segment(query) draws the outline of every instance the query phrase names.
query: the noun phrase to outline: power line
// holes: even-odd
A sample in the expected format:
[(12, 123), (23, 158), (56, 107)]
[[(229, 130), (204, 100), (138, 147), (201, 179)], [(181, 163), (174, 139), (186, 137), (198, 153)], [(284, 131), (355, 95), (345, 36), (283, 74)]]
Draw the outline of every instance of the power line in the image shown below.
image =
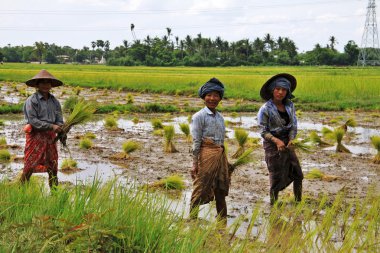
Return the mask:
[(203, 13), (212, 11), (213, 13), (218, 12), (234, 12), (238, 11), (247, 10), (247, 8), (265, 8), (288, 7), (293, 7), (303, 5), (313, 5), (337, 3), (357, 2), (358, 0), (325, 0), (321, 1), (306, 2), (294, 3), (277, 4), (263, 5), (255, 5), (249, 4), (242, 7), (217, 8), (207, 9), (169, 9), (147, 10), (126, 11), (112, 10), (91, 11), (87, 10), (16, 10), (18, 9), (10, 10), (0, 10), (0, 14), (5, 15), (71, 15), (118, 15), (116, 14), (123, 15), (127, 14), (130, 15), (153, 14), (192, 14)]
[[(58, 32), (65, 31), (117, 31), (130, 30), (130, 27), (77, 27), (79, 26), (73, 27), (26, 27), (15, 26), (11, 27), (0, 27), (0, 30), (15, 31), (54, 31)], [(274, 24), (279, 25), (279, 21), (269, 21), (265, 22), (253, 23), (245, 22), (209, 25), (204, 24), (197, 26), (183, 26), (173, 27), (173, 29), (178, 30), (192, 29), (201, 28), (221, 28), (229, 26), (249, 26), (266, 25), (270, 25)], [(281, 21), (281, 24), (286, 23), (294, 23), (314, 21), (318, 20), (318, 18), (307, 18), (305, 19), (297, 19)], [(362, 15), (347, 15), (331, 17), (324, 19), (334, 20), (337, 18), (344, 18), (361, 17), (365, 16), (364, 14)], [(162, 30), (162, 27), (151, 27), (149, 28), (136, 28), (135, 30), (143, 31), (148, 30)]]

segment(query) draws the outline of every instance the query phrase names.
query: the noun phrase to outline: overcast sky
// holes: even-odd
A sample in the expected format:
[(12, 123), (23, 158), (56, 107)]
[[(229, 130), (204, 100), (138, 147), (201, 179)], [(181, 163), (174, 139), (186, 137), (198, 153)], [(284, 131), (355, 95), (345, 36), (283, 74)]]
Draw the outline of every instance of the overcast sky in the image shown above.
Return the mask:
[(134, 23), (136, 38), (142, 40), (148, 35), (152, 37), (165, 35), (167, 27), (171, 28), (173, 36), (177, 36), (182, 40), (187, 34), (195, 38), (200, 32), (203, 37), (209, 37), (214, 40), (217, 35), (230, 42), (248, 38), (252, 41), (257, 37), (263, 38), (268, 33), (276, 38), (279, 36), (291, 38), (297, 45), (299, 52), (312, 50), (315, 44), (319, 43), (324, 46), (328, 43), (331, 36), (335, 36), (338, 43), (336, 47), (341, 52), (349, 40), (354, 40), (360, 47), (366, 17), (368, 0), (241, 0), (93, 0), (1, 0), (0, 9), (0, 48), (9, 45), (32, 45), (37, 41), (52, 43), (62, 46), (66, 45), (76, 48), (91, 47), (91, 41), (102, 40), (109, 40), (111, 48), (121, 45), (124, 40), (133, 41), (130, 26)]

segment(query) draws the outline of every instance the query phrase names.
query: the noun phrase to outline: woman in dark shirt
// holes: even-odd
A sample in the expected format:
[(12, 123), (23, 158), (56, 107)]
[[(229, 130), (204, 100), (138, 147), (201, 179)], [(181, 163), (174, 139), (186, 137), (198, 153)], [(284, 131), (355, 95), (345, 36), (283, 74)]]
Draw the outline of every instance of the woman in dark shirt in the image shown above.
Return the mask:
[(267, 81), (261, 89), (260, 94), (266, 102), (260, 109), (258, 113), (258, 122), (264, 142), (265, 158), (269, 172), (270, 184), (270, 202), (272, 206), (278, 199), (279, 191), (285, 189), (289, 184), (293, 182), (293, 190), (296, 202), (301, 201), (302, 195), (302, 185), (303, 175), (299, 161), (292, 145), (292, 140), (295, 139), (297, 132), (297, 120), (294, 105), (290, 99), (293, 98), (292, 93), (296, 87), (296, 79), (290, 74), (283, 73), (274, 76)]

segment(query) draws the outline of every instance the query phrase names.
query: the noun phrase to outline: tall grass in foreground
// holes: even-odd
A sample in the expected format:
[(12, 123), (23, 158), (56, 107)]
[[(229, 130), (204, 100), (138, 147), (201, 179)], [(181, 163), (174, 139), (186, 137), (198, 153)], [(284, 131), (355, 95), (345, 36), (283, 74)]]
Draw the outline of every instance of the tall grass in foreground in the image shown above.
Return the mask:
[[(256, 203), (250, 217), (242, 216), (237, 217), (225, 232), (218, 231), (216, 223), (188, 222), (171, 211), (169, 201), (157, 195), (123, 187), (114, 182), (109, 182), (103, 185), (96, 182), (86, 186), (82, 185), (73, 186), (71, 189), (59, 187), (50, 195), (43, 185), (32, 180), (30, 184), (21, 185), (13, 183), (0, 182), (1, 215), (0, 232), (0, 252), (160, 252), (305, 252), (375, 252), (379, 252), (378, 236), (380, 231), (380, 199), (373, 189), (368, 191), (366, 197), (352, 200), (345, 199), (343, 192), (331, 199), (327, 196), (316, 198), (307, 197), (298, 205), (283, 205), (272, 208), (270, 214), (263, 211), (269, 206)], [(244, 229), (240, 225), (247, 219), (248, 227)], [(243, 230), (239, 237), (235, 237), (239, 228)]]

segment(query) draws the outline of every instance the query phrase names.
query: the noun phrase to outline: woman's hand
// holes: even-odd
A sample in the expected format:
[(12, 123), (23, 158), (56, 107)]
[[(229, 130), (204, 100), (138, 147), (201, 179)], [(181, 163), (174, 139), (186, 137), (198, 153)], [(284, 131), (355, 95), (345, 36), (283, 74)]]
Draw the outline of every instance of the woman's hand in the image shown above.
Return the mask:
[(52, 123), (52, 128), (54, 132), (58, 133), (62, 131), (62, 130), (61, 126), (53, 124)]
[(284, 142), (281, 140), (275, 137), (272, 137), (271, 140), (276, 144), (278, 151), (285, 151), (286, 147)]
[(193, 166), (191, 170), (190, 171), (192, 179), (194, 180), (196, 176), (198, 173), (198, 165), (197, 164), (193, 164)]

